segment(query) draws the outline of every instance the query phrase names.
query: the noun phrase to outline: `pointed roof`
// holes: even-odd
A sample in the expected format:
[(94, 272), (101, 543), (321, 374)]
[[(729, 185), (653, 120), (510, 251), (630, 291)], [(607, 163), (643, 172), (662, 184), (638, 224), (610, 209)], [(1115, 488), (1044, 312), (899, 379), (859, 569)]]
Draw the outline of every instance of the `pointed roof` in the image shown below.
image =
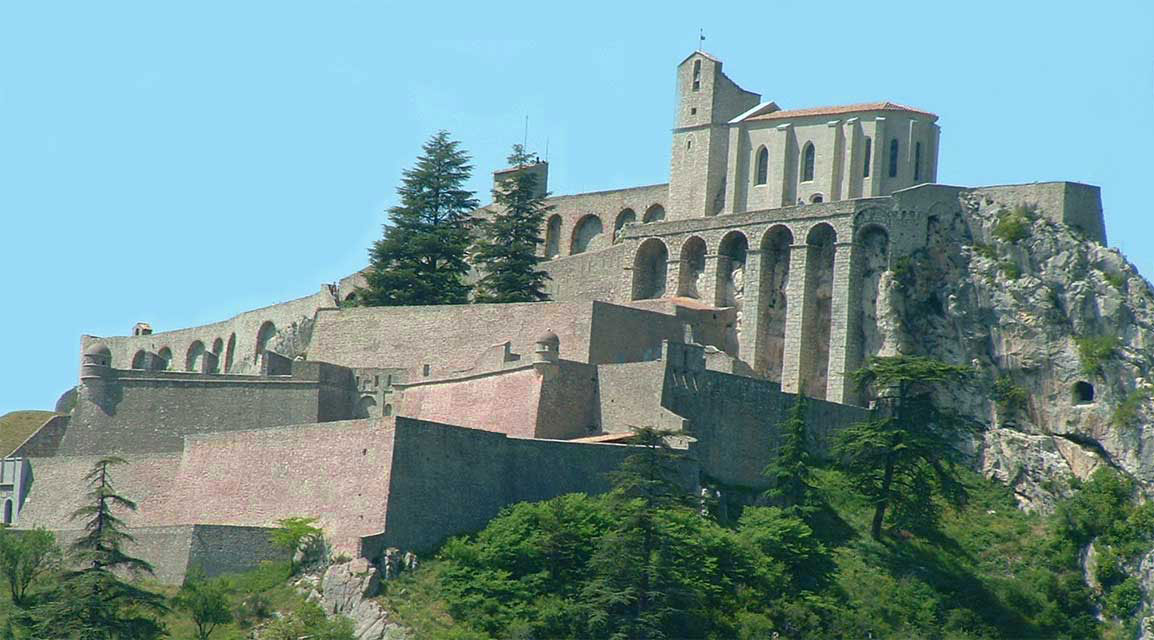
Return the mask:
[(683, 64), (691, 58), (696, 55), (700, 55), (706, 58), (715, 62), (721, 63), (722, 61), (714, 55), (710, 54), (703, 50), (699, 49), (694, 51), (684, 58), (677, 66), (681, 66)]
[(937, 118), (936, 114), (904, 105), (887, 101), (881, 102), (862, 103), (847, 105), (785, 110), (781, 110), (748, 117), (746, 121), (780, 120), (812, 116), (839, 115), (859, 112), (880, 111), (893, 111), (911, 113)]

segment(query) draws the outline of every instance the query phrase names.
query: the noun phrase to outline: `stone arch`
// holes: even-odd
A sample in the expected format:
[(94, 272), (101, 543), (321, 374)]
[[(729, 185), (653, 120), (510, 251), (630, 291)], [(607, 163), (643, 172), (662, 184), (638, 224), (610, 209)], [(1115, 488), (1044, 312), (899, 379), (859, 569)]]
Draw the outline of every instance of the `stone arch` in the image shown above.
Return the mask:
[(147, 368), (148, 360), (148, 356), (145, 350), (141, 349), (136, 352), (132, 358), (131, 367), (133, 369), (142, 370)]
[(665, 295), (668, 258), (668, 249), (664, 242), (656, 238), (649, 238), (640, 245), (635, 256), (633, 268), (632, 300), (639, 300), (660, 298)]
[(705, 269), (707, 246), (704, 240), (697, 236), (690, 236), (682, 246), (679, 258), (678, 283), (677, 296), (701, 299), (704, 282), (703, 277)]
[(225, 374), (231, 372), (236, 346), (236, 334), (231, 332), (227, 343), (224, 358), (224, 362), (222, 370)]
[(719, 243), (717, 265), (715, 305), (725, 307), (732, 307), (734, 311), (733, 323), (726, 327), (725, 351), (737, 357), (741, 345), (744, 320), (745, 274), (748, 252), (748, 239), (744, 233), (736, 229), (726, 234)]
[(204, 343), (199, 340), (195, 340), (190, 345), (186, 353), (186, 370), (199, 372), (202, 366), (206, 349)]
[(574, 255), (598, 248), (597, 244), (598, 238), (603, 232), (603, 225), (601, 220), (596, 214), (587, 214), (578, 221), (574, 228), (571, 244), (570, 254)]
[(856, 326), (855, 357), (849, 363), (849, 370), (856, 369), (869, 358), (880, 354), (884, 345), (884, 337), (878, 325), (879, 300), (889, 268), (890, 242), (888, 230), (880, 224), (870, 223), (858, 231), (854, 251), (854, 275), (851, 286), (858, 294)]
[(635, 223), (637, 219), (636, 213), (630, 208), (624, 208), (617, 216), (614, 223), (614, 234), (613, 243), (620, 241), (620, 234), (625, 225)]
[(162, 370), (170, 370), (173, 356), (172, 355), (171, 349), (166, 346), (161, 348), (157, 353), (158, 356), (162, 362)]
[(755, 345), (753, 369), (773, 382), (781, 382), (783, 372), (786, 319), (788, 308), (787, 292), (793, 235), (789, 228), (783, 225), (774, 225), (764, 234), (760, 243), (761, 263), (758, 290), (760, 335)]
[(663, 221), (666, 216), (665, 208), (660, 204), (652, 204), (646, 211), (643, 218), (643, 223), (650, 223)]
[(546, 227), (545, 254), (546, 258), (554, 258), (560, 255), (560, 240), (562, 219), (560, 215), (555, 214), (549, 218)]
[(800, 391), (809, 397), (825, 399), (828, 380), (832, 317), (833, 272), (837, 235), (833, 227), (827, 223), (819, 223), (809, 229), (806, 239), (807, 251), (803, 316), (802, 350), (799, 355), (801, 367)]
[(218, 373), (222, 370), (220, 369), (223, 358), (224, 342), (222, 338), (218, 337), (213, 342), (211, 351), (217, 357), (213, 360), (212, 373)]
[(377, 400), (372, 396), (364, 396), (359, 399), (356, 406), (354, 414), (354, 418), (362, 419), (367, 418), (376, 417)]
[(257, 333), (254, 354), (257, 361), (259, 362), (260, 357), (268, 348), (269, 343), (276, 333), (276, 327), (274, 323), (270, 321), (264, 321), (261, 325)]
[(14, 507), (12, 499), (5, 499), (3, 510), (3, 525), (11, 525), (14, 520)]
[(815, 204), (824, 203), (824, 198), (823, 194), (819, 193), (813, 193), (810, 198), (810, 203)]

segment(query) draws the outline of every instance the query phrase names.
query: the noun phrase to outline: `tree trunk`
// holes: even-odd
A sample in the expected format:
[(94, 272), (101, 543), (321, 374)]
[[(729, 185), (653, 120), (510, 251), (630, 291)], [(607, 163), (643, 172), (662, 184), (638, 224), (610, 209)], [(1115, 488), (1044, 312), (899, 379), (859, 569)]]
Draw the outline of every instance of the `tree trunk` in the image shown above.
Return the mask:
[(882, 527), (885, 513), (889, 500), (890, 489), (892, 482), (894, 470), (894, 454), (891, 452), (887, 457), (880, 494), (877, 502), (871, 528), (871, 535), (876, 540), (880, 540)]

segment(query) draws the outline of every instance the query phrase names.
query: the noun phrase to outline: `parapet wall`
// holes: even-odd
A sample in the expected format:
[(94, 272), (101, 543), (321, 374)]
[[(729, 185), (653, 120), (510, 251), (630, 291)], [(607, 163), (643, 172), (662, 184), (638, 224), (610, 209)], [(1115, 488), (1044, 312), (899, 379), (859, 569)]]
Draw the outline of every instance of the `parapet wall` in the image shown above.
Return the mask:
[[(362, 555), (373, 558), (389, 546), (420, 551), (430, 550), (447, 537), (480, 529), (505, 506), (524, 501), (538, 501), (573, 492), (600, 493), (610, 489), (607, 473), (616, 470), (633, 449), (628, 446), (510, 438), (502, 434), (437, 424), (398, 417), (386, 532), (363, 540)], [(687, 489), (696, 485), (696, 468), (687, 463), (684, 476)]]
[(630, 291), (622, 289), (622, 275), (628, 260), (632, 258), (627, 245), (617, 243), (611, 247), (570, 256), (560, 257), (540, 264), (540, 268), (550, 276), (545, 288), (552, 300), (563, 302), (587, 300), (598, 300), (622, 303), (630, 298)]
[(1107, 241), (1100, 191), (1097, 186), (1071, 182), (1048, 182), (1030, 184), (981, 187), (971, 190), (975, 196), (1010, 206), (1027, 205), (1036, 205), (1042, 214), (1054, 222), (1068, 225), (1078, 229), (1091, 239), (1105, 245)]
[[(277, 348), (279, 340), (285, 339), (294, 344), (301, 342), (301, 332), (306, 333), (317, 310), (336, 307), (334, 293), (326, 286), (315, 294), (302, 298), (242, 313), (225, 321), (189, 328), (137, 336), (107, 337), (83, 336), (81, 353), (97, 341), (106, 344), (111, 350), (113, 368), (131, 369), (136, 353), (142, 350), (156, 354), (166, 350), (171, 353), (170, 370), (184, 371), (190, 369), (187, 365), (190, 351), (194, 352), (197, 342), (209, 353), (219, 344), (219, 371), (229, 373), (255, 373), (259, 368), (259, 353), (265, 348)], [(269, 335), (267, 327), (270, 322), (276, 331)], [(286, 355), (297, 355), (290, 349), (284, 349)]]
[(89, 380), (82, 386), (71, 422), (61, 438), (57, 454), (70, 456), (81, 455), (168, 452), (180, 451), (184, 436), (199, 433), (329, 421), (352, 418), (354, 385), (349, 369), (316, 362), (292, 362), (292, 376), (249, 376), (158, 371), (112, 370), (107, 378), (97, 381)]

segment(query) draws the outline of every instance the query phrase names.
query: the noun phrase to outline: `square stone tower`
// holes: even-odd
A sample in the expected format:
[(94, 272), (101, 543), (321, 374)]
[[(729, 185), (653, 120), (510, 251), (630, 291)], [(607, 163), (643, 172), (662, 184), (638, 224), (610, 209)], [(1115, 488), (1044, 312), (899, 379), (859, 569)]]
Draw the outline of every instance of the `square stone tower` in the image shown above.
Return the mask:
[(724, 205), (729, 137), (727, 122), (759, 104), (761, 96), (744, 90), (722, 73), (722, 62), (702, 51), (696, 51), (677, 66), (677, 108), (673, 138), (667, 219), (683, 219), (717, 215)]

